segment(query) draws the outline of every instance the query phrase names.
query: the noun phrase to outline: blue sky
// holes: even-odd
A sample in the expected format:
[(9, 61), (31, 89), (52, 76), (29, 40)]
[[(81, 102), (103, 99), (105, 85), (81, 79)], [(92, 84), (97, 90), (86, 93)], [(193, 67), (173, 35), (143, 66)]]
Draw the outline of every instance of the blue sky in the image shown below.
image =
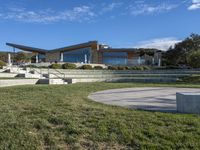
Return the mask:
[(166, 49), (173, 44), (180, 41), (192, 33), (196, 33), (200, 34), (200, 0), (103, 0), (24, 0), (0, 0), (0, 50), (12, 50), (4, 44), (8, 42), (49, 49), (85, 42), (93, 40), (97, 40), (101, 43), (110, 45), (112, 47), (153, 47), (162, 49)]

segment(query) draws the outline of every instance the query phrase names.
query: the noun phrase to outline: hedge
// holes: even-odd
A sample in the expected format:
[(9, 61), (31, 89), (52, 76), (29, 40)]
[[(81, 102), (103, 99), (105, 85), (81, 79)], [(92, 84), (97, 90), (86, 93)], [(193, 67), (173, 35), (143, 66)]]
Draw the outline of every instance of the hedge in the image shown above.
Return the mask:
[(71, 63), (66, 63), (62, 65), (62, 68), (65, 69), (76, 69), (76, 65)]
[(81, 69), (89, 70), (93, 69), (91, 65), (85, 65), (81, 66)]

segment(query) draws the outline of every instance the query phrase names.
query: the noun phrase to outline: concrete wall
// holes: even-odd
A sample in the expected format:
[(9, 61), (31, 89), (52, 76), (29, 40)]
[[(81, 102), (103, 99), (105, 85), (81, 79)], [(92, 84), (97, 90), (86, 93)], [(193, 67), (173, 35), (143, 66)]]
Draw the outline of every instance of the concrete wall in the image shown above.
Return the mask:
[(21, 85), (33, 85), (37, 83), (38, 81), (38, 79), (8, 79), (10, 80), (7, 79), (5, 80), (0, 80), (0, 87), (14, 86)]

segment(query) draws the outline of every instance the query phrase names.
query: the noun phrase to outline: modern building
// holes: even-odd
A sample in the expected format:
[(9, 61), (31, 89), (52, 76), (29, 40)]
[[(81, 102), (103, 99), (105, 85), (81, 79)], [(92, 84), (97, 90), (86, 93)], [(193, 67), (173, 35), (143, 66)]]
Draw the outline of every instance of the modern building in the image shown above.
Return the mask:
[(10, 43), (6, 43), (6, 45), (13, 47), (13, 50), (18, 49), (20, 50), (29, 52), (34, 53), (34, 57), (33, 61), (34, 63), (45, 62), (61, 62), (82, 63), (92, 63), (96, 64), (117, 65), (160, 65), (161, 63), (161, 51), (157, 50), (151, 49), (151, 53), (147, 53), (144, 49), (128, 48), (112, 48), (106, 45), (98, 44), (98, 42), (96, 41), (88, 41), (90, 42), (60, 48), (49, 50), (31, 47), (15, 44)]

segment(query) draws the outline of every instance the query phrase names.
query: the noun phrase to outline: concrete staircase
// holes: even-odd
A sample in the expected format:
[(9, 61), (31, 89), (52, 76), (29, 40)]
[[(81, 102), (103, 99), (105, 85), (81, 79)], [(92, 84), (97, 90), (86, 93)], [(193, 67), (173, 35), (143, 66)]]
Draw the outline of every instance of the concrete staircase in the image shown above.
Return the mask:
[[(131, 70), (118, 71), (112, 70), (81, 70), (53, 69), (45, 69), (31, 68), (27, 68), (25, 69), (13, 66), (14, 67), (7, 68), (3, 70), (0, 70), (0, 78), (13, 78), (11, 77), (15, 78), (13, 79), (20, 80), (16, 78), (29, 79), (30, 83), (43, 84), (69, 84), (83, 82), (149, 82), (153, 83), (164, 82), (175, 82), (179, 80), (179, 78), (194, 75), (200, 75), (200, 71), (198, 70), (149, 70), (145, 71)], [(37, 79), (37, 83), (36, 81), (35, 83), (35, 79)], [(29, 80), (26, 80), (26, 84), (27, 82)], [(30, 81), (33, 79), (34, 81)]]
[[(25, 69), (14, 66), (10, 67), (7, 67), (3, 69), (0, 70), (0, 78), (3, 78), (3, 81), (0, 82), (0, 87), (5, 85), (6, 87), (6, 82), (7, 83), (11, 85), (15, 85), (16, 82), (16, 85), (21, 85), (22, 83), (22, 85), (30, 83), (31, 84), (68, 84), (67, 80), (58, 74), (60, 72), (57, 72), (57, 74), (52, 73), (52, 75), (48, 75), (44, 74), (38, 70), (37, 70), (34, 68), (27, 68)], [(57, 77), (55, 78), (48, 78), (53, 75)], [(62, 73), (59, 74), (63, 75)], [(50, 72), (47, 73), (50, 74)], [(20, 83), (21, 81), (21, 84)]]
[(61, 76), (61, 78), (66, 79), (69, 83), (86, 82), (103, 82), (101, 81), (110, 82), (176, 82), (179, 78), (193, 75), (194, 74), (200, 74), (200, 71), (190, 70), (157, 70), (137, 71), (138, 70), (130, 71), (122, 71), (102, 70), (67, 70), (61, 69), (57, 70), (53, 69), (40, 69), (40, 70), (45, 77), (48, 78), (55, 79), (59, 77), (57, 76)]

